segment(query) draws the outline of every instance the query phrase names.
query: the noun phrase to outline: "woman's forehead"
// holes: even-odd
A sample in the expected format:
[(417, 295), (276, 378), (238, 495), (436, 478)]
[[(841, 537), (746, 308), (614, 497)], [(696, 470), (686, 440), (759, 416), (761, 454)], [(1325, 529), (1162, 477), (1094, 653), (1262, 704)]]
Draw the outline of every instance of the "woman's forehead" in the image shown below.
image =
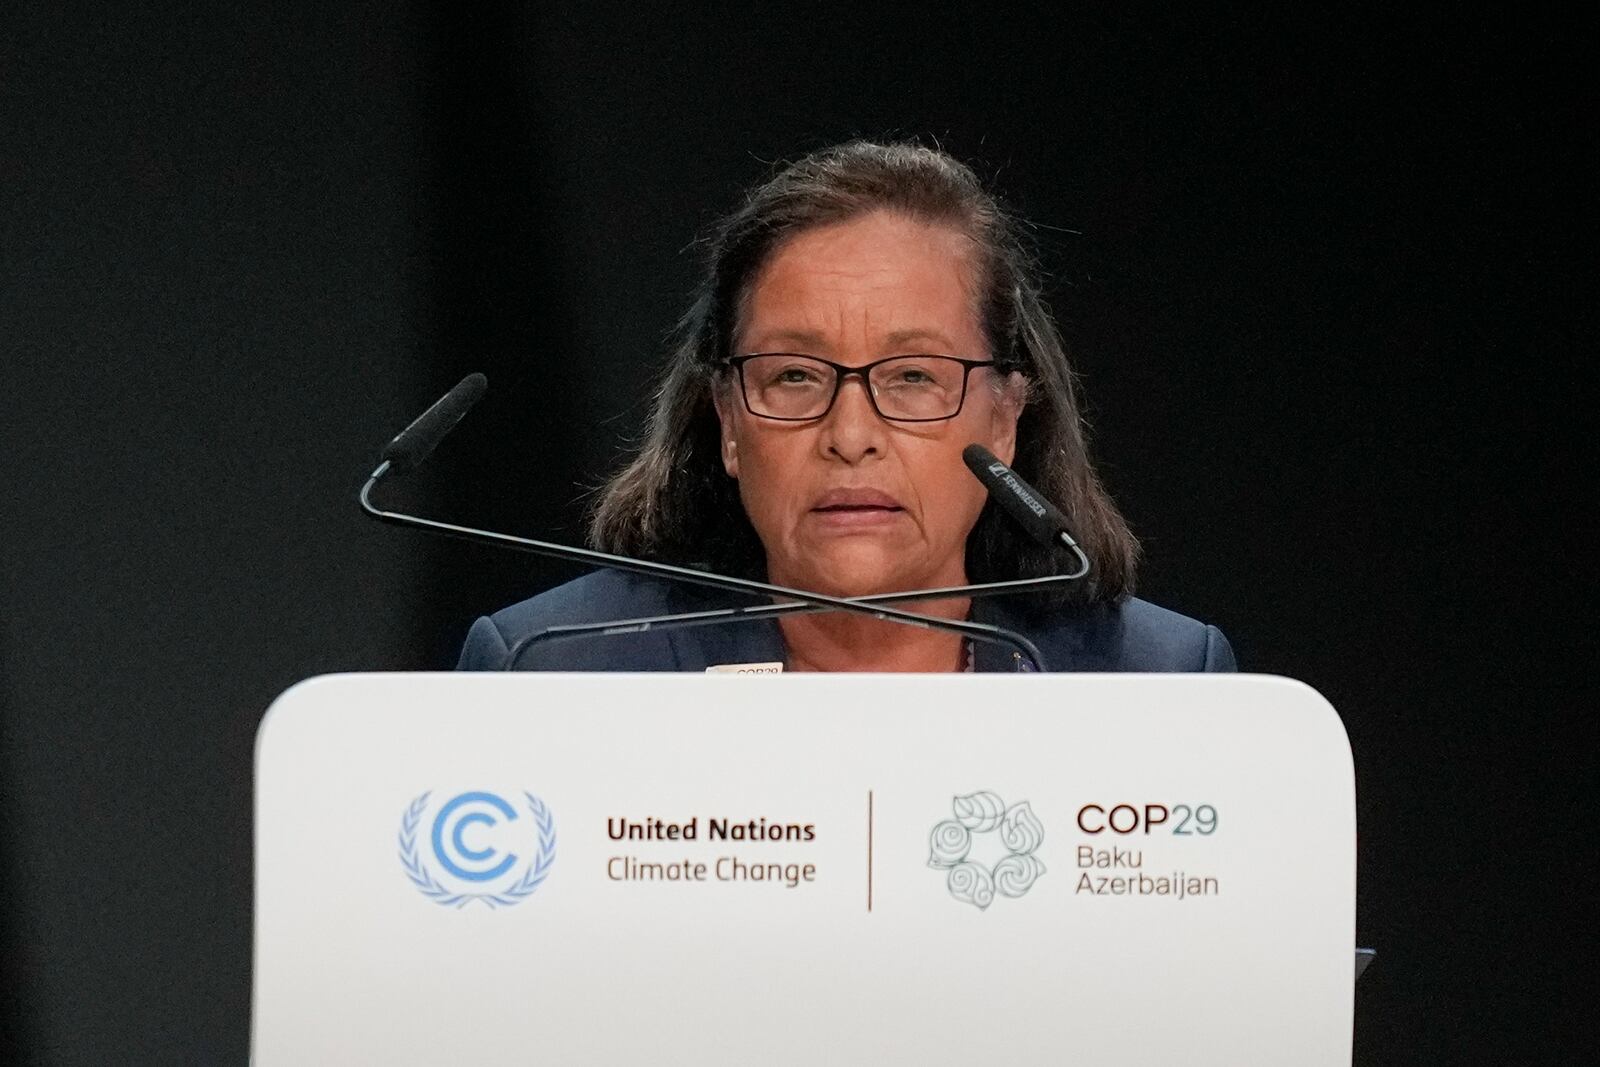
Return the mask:
[(799, 346), (809, 349), (866, 346), (931, 345), (939, 350), (966, 349), (981, 341), (971, 283), (971, 241), (954, 229), (880, 211), (861, 218), (804, 231), (780, 244), (757, 272), (743, 302), (738, 342), (744, 350)]

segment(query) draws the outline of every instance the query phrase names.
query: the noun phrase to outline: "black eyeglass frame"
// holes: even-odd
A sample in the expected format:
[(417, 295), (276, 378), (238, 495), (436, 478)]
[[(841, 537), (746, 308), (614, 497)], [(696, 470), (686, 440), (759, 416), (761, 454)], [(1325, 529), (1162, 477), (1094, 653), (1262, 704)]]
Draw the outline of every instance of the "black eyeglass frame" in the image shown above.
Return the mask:
[[(918, 353), (892, 356), (855, 367), (851, 367), (804, 353), (780, 352), (759, 352), (727, 357), (722, 366), (737, 373), (742, 398), (747, 411), (755, 417), (783, 422), (810, 422), (826, 417), (836, 402), (845, 380), (848, 376), (860, 376), (870, 404), (879, 418), (896, 423), (927, 423), (947, 421), (958, 416), (964, 407), (971, 371), (979, 367), (992, 367), (1002, 372), (1017, 369), (996, 360), (973, 360), (937, 353)], [(961, 394), (955, 410), (949, 415), (933, 418), (908, 418), (888, 416), (879, 408), (869, 375), (871, 370), (886, 363), (917, 358), (936, 358), (955, 362), (963, 367)], [(808, 360), (832, 368), (836, 376), (832, 394), (823, 410), (815, 415), (803, 417), (776, 416), (756, 411), (749, 398), (743, 368), (746, 363), (757, 357), (786, 356)]]

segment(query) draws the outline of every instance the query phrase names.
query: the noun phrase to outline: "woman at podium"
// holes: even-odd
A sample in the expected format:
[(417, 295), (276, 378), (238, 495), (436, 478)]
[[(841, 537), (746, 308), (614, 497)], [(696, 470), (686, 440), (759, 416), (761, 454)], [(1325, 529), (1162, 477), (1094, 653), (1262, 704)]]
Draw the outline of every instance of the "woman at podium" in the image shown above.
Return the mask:
[[(1039, 546), (995, 506), (961, 459), (966, 446), (980, 443), (1062, 510), (1090, 566), (1086, 576), (1042, 594), (920, 602), (906, 608), (933, 617), (991, 623), (1028, 636), (1052, 671), (1234, 671), (1234, 654), (1218, 629), (1131, 597), (1139, 546), (1089, 463), (1078, 399), (1059, 332), (1040, 298), (1041, 282), (1017, 225), (968, 168), (943, 152), (916, 145), (855, 142), (807, 155), (753, 190), (714, 233), (702, 285), (684, 320), (639, 453), (602, 490), (593, 513), (589, 541), (597, 548), (844, 598), (1068, 573), (1077, 563), (1065, 550)], [(701, 627), (527, 644), (528, 636), (554, 626), (677, 614), (749, 602), (684, 583), (603, 569), (476, 621), (461, 653), (460, 669), (600, 670), (979, 671), (1018, 669), (1019, 657), (959, 635), (834, 611)]]

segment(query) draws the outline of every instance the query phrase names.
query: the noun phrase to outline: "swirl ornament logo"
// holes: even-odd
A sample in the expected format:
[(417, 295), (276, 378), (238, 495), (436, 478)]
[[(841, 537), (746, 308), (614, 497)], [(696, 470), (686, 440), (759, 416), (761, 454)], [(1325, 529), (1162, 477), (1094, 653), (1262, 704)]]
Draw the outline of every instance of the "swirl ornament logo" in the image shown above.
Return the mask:
[(556, 830), (549, 808), (533, 793), (523, 792), (523, 805), (531, 819), (522, 819), (519, 809), (495, 793), (468, 790), (448, 799), (428, 819), (430, 791), (417, 796), (404, 810), (398, 835), (399, 857), (405, 876), (420, 893), (440, 905), (459, 909), (479, 901), (491, 910), (517, 905), (537, 890), (548, 877), (555, 858)]
[(1008, 807), (999, 795), (989, 790), (952, 798), (952, 818), (940, 821), (931, 829), (929, 867), (946, 871), (946, 887), (953, 898), (986, 911), (998, 895), (1014, 898), (1022, 897), (1047, 870), (1035, 854), (1043, 838), (1044, 828), (1026, 800)]

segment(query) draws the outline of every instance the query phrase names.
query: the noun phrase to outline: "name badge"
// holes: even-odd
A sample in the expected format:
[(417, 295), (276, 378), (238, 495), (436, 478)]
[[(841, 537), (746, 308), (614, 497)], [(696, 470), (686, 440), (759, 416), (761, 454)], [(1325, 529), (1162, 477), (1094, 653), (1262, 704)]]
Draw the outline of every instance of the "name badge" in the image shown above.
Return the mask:
[(783, 673), (784, 666), (782, 662), (767, 662), (762, 663), (727, 664), (707, 666), (705, 673), (759, 674), (776, 673)]

